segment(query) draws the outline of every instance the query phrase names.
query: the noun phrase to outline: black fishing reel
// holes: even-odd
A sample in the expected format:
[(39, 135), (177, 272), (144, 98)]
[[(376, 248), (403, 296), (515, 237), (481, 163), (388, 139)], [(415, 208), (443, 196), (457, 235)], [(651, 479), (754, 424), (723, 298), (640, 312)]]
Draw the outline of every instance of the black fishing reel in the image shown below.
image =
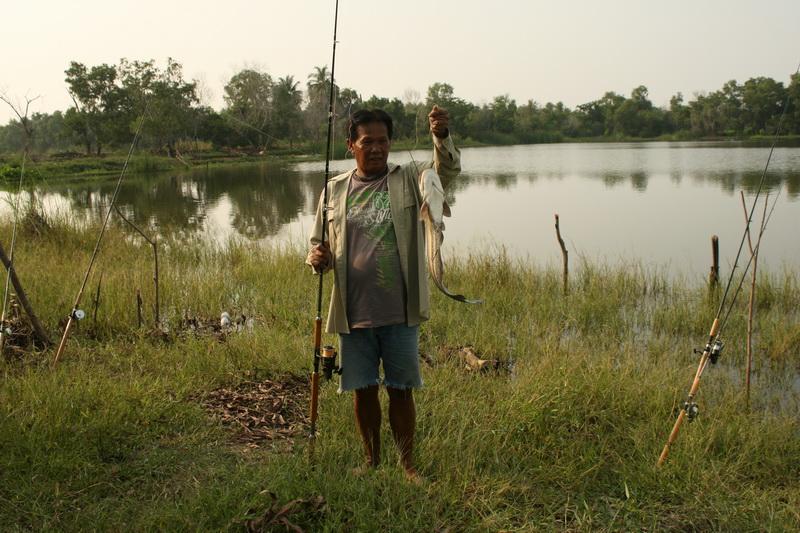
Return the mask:
[(718, 359), (722, 352), (723, 346), (723, 342), (717, 339), (714, 343), (714, 345), (711, 350), (709, 357), (712, 364), (716, 364)]
[(336, 352), (332, 346), (324, 346), (322, 352), (322, 358), (321, 356), (323, 374), (327, 380), (331, 380), (334, 373), (338, 375), (342, 374), (342, 369), (336, 365)]
[[(712, 364), (716, 364), (722, 352), (723, 348), (723, 344), (721, 340), (718, 339), (714, 341), (713, 347), (710, 343), (706, 345), (705, 351), (709, 351), (709, 359)], [(697, 353), (701, 353), (695, 349), (694, 352)]]
[(699, 405), (694, 402), (688, 402), (684, 405), (684, 409), (687, 414), (688, 421), (691, 422), (695, 420), (699, 414)]

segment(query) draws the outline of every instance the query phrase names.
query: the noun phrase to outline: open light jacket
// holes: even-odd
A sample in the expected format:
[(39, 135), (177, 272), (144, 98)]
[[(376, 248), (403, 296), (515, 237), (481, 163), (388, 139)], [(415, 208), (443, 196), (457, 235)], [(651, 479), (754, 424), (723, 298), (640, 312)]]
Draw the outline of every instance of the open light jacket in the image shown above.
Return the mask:
[[(407, 292), (407, 305), (406, 316), (408, 326), (414, 326), (429, 318), (430, 300), (426, 268), (424, 228), (419, 216), (423, 192), (419, 177), (423, 170), (433, 168), (439, 175), (444, 188), (460, 173), (460, 153), (449, 135), (444, 138), (434, 137), (434, 160), (424, 162), (413, 162), (403, 165), (389, 163), (388, 186), (393, 225), (396, 234), (402, 272)], [(333, 269), (334, 280), (326, 328), (327, 333), (349, 333), (349, 326), (346, 314), (347, 290), (347, 253), (346, 202), (350, 181), (356, 168), (335, 177), (328, 182), (328, 209), (326, 213), (327, 226), (324, 239), (330, 242), (332, 260), (322, 274)], [(315, 224), (310, 236), (311, 247), (321, 243), (324, 193), (319, 200)]]

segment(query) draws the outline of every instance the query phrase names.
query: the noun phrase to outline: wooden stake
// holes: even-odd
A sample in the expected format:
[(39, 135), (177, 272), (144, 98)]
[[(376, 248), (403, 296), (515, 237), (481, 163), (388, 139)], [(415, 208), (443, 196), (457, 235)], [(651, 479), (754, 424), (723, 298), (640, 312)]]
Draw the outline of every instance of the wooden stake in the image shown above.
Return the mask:
[(563, 260), (563, 294), (566, 296), (568, 293), (568, 252), (566, 248), (565, 243), (560, 234), (559, 215), (555, 213), (555, 226), (557, 238), (562, 252)]
[(94, 303), (93, 319), (95, 327), (97, 327), (97, 318), (99, 307), (100, 298), (101, 292), (101, 288), (103, 276), (103, 271), (101, 271), (99, 277)]
[(714, 235), (711, 239), (712, 247), (712, 259), (713, 263), (710, 269), (709, 286), (711, 289), (717, 286), (719, 282), (719, 240), (718, 236)]
[(137, 305), (138, 327), (141, 328), (143, 324), (142, 309), (143, 303), (141, 295), (141, 291), (137, 287), (136, 292)]

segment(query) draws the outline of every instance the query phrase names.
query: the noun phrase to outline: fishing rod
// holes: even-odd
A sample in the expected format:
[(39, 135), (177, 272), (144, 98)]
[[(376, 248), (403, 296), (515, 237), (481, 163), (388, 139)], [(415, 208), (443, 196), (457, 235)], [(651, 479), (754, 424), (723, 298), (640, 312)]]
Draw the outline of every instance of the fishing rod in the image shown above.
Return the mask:
[[(754, 197), (752, 206), (747, 216), (745, 228), (729, 277), (725, 290), (711, 328), (690, 390), (670, 433), (668, 441), (665, 445), (657, 463), (662, 465), (675, 441), (683, 421), (687, 419), (691, 422), (697, 417), (699, 410), (698, 404), (693, 401), (699, 387), (700, 381), (709, 364), (715, 364), (722, 353), (723, 345), (721, 334), (727, 322), (751, 264), (759, 248), (754, 249), (741, 274), (739, 283), (732, 295), (730, 303), (724, 317), (722, 317), (728, 296), (733, 285), (734, 275), (747, 237), (750, 233), (750, 228), (757, 204), (765, 182), (769, 165), (789, 106), (790, 96), (787, 91), (786, 101), (775, 132), (764, 168)], [(759, 234), (759, 244), (766, 225), (762, 225)], [(796, 73), (800, 73), (799, 64)]]
[[(309, 448), (309, 458), (313, 459), (317, 435), (317, 423), (319, 407), (319, 391), (320, 387), (319, 378), (320, 363), (322, 363), (323, 371), (327, 379), (331, 379), (333, 372), (338, 371), (335, 364), (335, 352), (332, 346), (321, 347), (322, 328), (323, 274), (319, 273), (317, 301), (317, 312), (314, 322), (314, 351), (313, 370), (311, 378), (310, 421)], [(320, 242), (325, 244), (325, 235), (328, 205), (328, 183), (330, 175), (330, 163), (332, 155), (335, 90), (335, 65), (338, 19), (338, 9), (339, 1), (336, 0), (335, 5), (330, 81), (326, 149), (322, 211), (322, 226)]]
[(59, 345), (54, 359), (53, 366), (57, 366), (63, 354), (69, 334), (75, 322), (81, 320), (85, 315), (84, 311), (79, 308), (90, 274), (99, 251), (101, 241), (108, 225), (119, 191), (133, 152), (141, 133), (142, 127), (149, 108), (149, 98), (145, 104), (145, 108), (136, 130), (135, 134), (115, 188), (113, 192), (107, 212), (98, 237), (84, 278), (80, 288), (74, 305), (70, 313)]

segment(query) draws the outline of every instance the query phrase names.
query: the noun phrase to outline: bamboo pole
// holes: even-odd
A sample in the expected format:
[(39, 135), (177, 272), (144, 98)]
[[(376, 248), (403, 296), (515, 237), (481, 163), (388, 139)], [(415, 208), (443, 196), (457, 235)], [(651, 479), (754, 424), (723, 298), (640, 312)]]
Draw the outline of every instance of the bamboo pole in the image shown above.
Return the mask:
[[(752, 262), (753, 266), (748, 309), (746, 366), (745, 379), (746, 407), (749, 410), (752, 364), (752, 337), (756, 295), (756, 288), (758, 256), (760, 241), (766, 221), (766, 214), (769, 201), (769, 193), (766, 194), (760, 229), (755, 247), (753, 246), (748, 224), (746, 231), (748, 245), (752, 258)], [(740, 193), (746, 221), (750, 219), (743, 192)]]

